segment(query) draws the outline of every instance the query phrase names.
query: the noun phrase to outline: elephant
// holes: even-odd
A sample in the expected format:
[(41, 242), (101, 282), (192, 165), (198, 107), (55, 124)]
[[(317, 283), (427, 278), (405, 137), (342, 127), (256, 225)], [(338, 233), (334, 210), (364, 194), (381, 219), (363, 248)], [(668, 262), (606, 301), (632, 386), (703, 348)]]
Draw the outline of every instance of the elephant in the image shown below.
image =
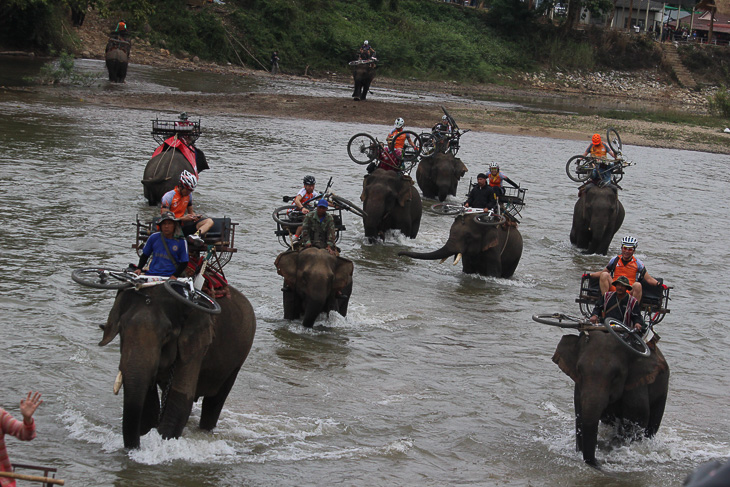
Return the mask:
[(454, 265), (461, 261), (463, 272), (470, 274), (476, 274), (493, 277), (508, 278), (513, 275), (522, 255), (523, 245), (522, 236), (514, 222), (510, 222), (500, 225), (487, 225), (478, 223), (473, 214), (456, 216), (451, 228), (448, 240), (440, 249), (426, 253), (400, 251), (399, 255), (425, 260), (445, 259), (455, 254)]
[(376, 75), (376, 66), (374, 62), (369, 64), (358, 64), (352, 67), (354, 83), (354, 90), (352, 96), (354, 101), (365, 101), (371, 84)]
[[(150, 206), (154, 206), (160, 202), (164, 194), (171, 190), (178, 184), (180, 175), (183, 170), (187, 170), (194, 174), (195, 171), (192, 165), (181, 151), (170, 148), (167, 144), (163, 144), (163, 150), (152, 157), (148, 162), (145, 168), (142, 183), (144, 187), (144, 195)], [(199, 172), (209, 168), (204, 154), (201, 149), (195, 147), (195, 159), (198, 171)]]
[[(211, 315), (184, 305), (161, 286), (154, 286), (143, 290), (127, 289), (119, 291), (107, 320), (100, 346), (108, 345), (118, 333), (121, 341), (118, 379), (124, 387), (123, 414), (123, 436), (125, 449), (139, 448), (140, 437), (155, 427), (164, 439), (178, 438), (186, 425), (194, 402), (203, 396), (200, 429), (212, 430), (216, 425), (225, 401), (252, 346), (256, 328), (256, 321), (253, 309), (247, 298), (237, 290), (230, 286), (231, 297), (218, 300), (221, 308), (221, 314)], [(162, 392), (162, 404), (158, 395), (158, 385)], [(119, 389), (115, 383), (115, 394)]]
[(105, 49), (105, 58), (110, 82), (119, 83), (124, 83), (126, 77), (130, 53), (131, 45), (129, 41), (118, 38), (110, 38)]
[(311, 328), (321, 312), (328, 313), (333, 310), (346, 317), (353, 283), (352, 279), (354, 264), (348, 259), (330, 254), (327, 250), (313, 247), (302, 250), (289, 250), (276, 257), (275, 264), (278, 274), (284, 277), (283, 299), (284, 311), (284, 318), (289, 320), (298, 319), (303, 316), (302, 326)]
[(599, 420), (609, 423), (619, 422), (621, 433), (624, 437), (631, 437), (631, 423), (642, 428), (644, 436), (651, 437), (658, 431), (663, 415), (668, 391), (669, 367), (659, 348), (655, 346), (649, 357), (643, 357), (631, 351), (615, 337), (603, 330), (583, 332), (579, 335), (564, 335), (558, 345), (552, 360), (575, 382), (574, 401), (576, 420), (576, 450), (581, 451), (585, 462), (593, 467), (598, 465), (595, 456)]
[(618, 198), (617, 188), (609, 186), (603, 187), (593, 186), (580, 196), (574, 207), (572, 228), (570, 234), (570, 241), (579, 248), (585, 249), (585, 253), (590, 254), (596, 253), (606, 255), (613, 236), (620, 228), (623, 222), (625, 214), (624, 208)]
[(412, 179), (397, 172), (378, 168), (364, 178), (362, 196), (363, 209), (366, 214), (364, 218), (364, 227), (365, 235), (368, 239), (383, 238), (386, 230), (395, 229), (412, 239), (416, 238), (419, 230), (422, 213), (421, 197), (413, 185)]
[(459, 181), (468, 170), (461, 160), (449, 153), (437, 153), (431, 157), (422, 159), (417, 168), (416, 177), (417, 182), (425, 198), (438, 198), (442, 203), (448, 195), (456, 196), (457, 187)]

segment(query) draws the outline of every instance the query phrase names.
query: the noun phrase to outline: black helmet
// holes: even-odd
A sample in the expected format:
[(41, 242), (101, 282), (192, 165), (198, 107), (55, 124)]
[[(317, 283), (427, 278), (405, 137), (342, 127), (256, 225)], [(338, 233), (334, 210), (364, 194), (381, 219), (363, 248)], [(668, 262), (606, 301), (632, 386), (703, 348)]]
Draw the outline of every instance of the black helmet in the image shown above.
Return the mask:
[(179, 116), (179, 120), (183, 121), (187, 121), (188, 120), (188, 116), (186, 112), (182, 112)]
[(314, 185), (315, 183), (315, 179), (313, 176), (309, 175), (303, 178), (303, 184), (306, 185)]

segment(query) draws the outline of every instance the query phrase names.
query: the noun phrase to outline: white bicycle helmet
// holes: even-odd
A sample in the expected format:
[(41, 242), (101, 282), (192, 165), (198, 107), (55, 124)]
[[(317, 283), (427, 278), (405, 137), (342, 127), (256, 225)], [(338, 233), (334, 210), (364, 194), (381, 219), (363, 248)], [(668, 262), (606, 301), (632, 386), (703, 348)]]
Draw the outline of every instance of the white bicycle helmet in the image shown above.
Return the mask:
[(364, 46), (365, 44), (366, 46), (370, 44), (369, 43), (368, 40), (365, 40), (364, 42)]
[(186, 170), (183, 170), (180, 176), (180, 184), (185, 187), (192, 191), (194, 191), (197, 185), (197, 177), (191, 173)]
[(395, 121), (395, 128), (402, 128), (404, 125), (404, 119), (399, 117)]
[(448, 117), (445, 115), (443, 115), (442, 118), (442, 120), (447, 121), (448, 121)]
[(497, 162), (493, 162), (489, 164), (489, 167), (490, 171), (495, 168), (499, 170), (499, 164)]
[(635, 250), (638, 244), (638, 240), (635, 237), (631, 236), (625, 236), (622, 240), (622, 246), (627, 247), (633, 247)]

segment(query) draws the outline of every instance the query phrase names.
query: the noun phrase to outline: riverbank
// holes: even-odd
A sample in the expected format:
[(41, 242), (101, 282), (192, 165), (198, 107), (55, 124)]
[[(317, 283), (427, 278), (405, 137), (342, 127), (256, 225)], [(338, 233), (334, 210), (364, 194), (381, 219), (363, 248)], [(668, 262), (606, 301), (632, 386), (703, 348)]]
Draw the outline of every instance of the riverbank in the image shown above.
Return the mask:
[[(83, 96), (86, 102), (127, 107), (185, 110), (207, 116), (223, 113), (246, 113), (263, 116), (370, 123), (387, 123), (402, 116), (410, 126), (430, 127), (440, 115), (439, 103), (415, 97), (413, 102), (390, 102), (378, 100), (377, 90), (386, 89), (423, 95), (450, 94), (449, 110), (462, 127), (497, 133), (581, 140), (610, 126), (617, 128), (627, 144), (692, 150), (730, 154), (730, 135), (724, 134), (721, 120), (714, 126), (673, 123), (671, 113), (659, 122), (638, 119), (624, 111), (629, 104), (632, 110), (654, 112), (670, 109), (675, 113), (705, 115), (707, 111), (707, 98), (713, 89), (695, 92), (679, 87), (664, 73), (658, 69), (635, 72), (603, 72), (565, 73), (559, 71), (505, 75), (503, 85), (464, 84), (456, 80), (446, 81), (376, 78), (372, 87), (375, 92), (366, 102), (355, 102), (348, 98), (329, 98), (301, 95), (278, 95), (255, 93), (243, 95), (195, 95), (174, 93), (149, 95), (135, 93), (73, 94)], [(131, 59), (133, 63), (187, 71), (199, 71), (255, 78), (263, 84), (274, 78), (266, 72), (241, 66), (212, 64), (185, 55), (175, 56), (163, 48), (154, 48), (144, 40), (134, 39)], [(77, 34), (81, 42), (76, 54), (80, 57), (102, 59), (107, 38), (107, 22), (91, 12)], [(348, 85), (351, 78), (341, 73), (322, 73), (317, 77), (302, 73), (276, 76), (278, 82), (289, 80), (300, 83)], [(561, 109), (526, 110), (477, 104), (472, 100), (522, 100), (559, 102)], [(570, 107), (582, 108), (573, 112)], [(621, 110), (611, 112), (616, 106)]]

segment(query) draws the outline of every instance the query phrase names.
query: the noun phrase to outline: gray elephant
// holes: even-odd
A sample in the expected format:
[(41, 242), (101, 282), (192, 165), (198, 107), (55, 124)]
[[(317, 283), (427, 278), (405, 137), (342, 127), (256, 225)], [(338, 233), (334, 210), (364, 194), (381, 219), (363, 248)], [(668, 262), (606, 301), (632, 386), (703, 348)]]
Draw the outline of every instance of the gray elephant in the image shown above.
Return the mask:
[(367, 64), (358, 64), (353, 66), (352, 68), (354, 83), (354, 90), (352, 96), (354, 101), (365, 101), (371, 84), (376, 75), (376, 67), (375, 63), (369, 63)]
[(584, 461), (591, 465), (597, 465), (595, 455), (599, 420), (610, 423), (620, 422), (622, 435), (632, 437), (631, 424), (639, 425), (646, 437), (652, 437), (658, 431), (663, 415), (668, 391), (669, 367), (661, 351), (656, 346), (649, 357), (640, 356), (632, 352), (615, 337), (604, 331), (590, 331), (579, 334), (563, 336), (552, 359), (575, 383), (574, 399), (576, 419), (576, 450), (582, 452)]
[(570, 234), (570, 241), (579, 248), (584, 249), (586, 253), (606, 255), (612, 239), (621, 226), (625, 215), (624, 207), (618, 199), (617, 188), (611, 186), (601, 187), (593, 186), (580, 196), (574, 207), (573, 222)]
[(110, 82), (119, 83), (124, 83), (126, 77), (131, 47), (130, 41), (115, 37), (109, 39), (105, 51), (105, 60)]
[(515, 223), (511, 221), (501, 225), (495, 224), (484, 224), (476, 221), (474, 215), (461, 215), (456, 217), (451, 227), (449, 238), (442, 248), (426, 253), (400, 251), (399, 255), (425, 260), (444, 260), (451, 256), (455, 256), (454, 266), (461, 260), (463, 271), (468, 274), (479, 274), (485, 276), (508, 278), (513, 275), (520, 260), (523, 249), (523, 239)]
[[(200, 428), (209, 431), (216, 426), (222, 407), (251, 348), (256, 328), (256, 321), (253, 309), (248, 299), (231, 286), (231, 297), (220, 299), (221, 314), (211, 315), (183, 305), (160, 285), (140, 291), (132, 289), (119, 291), (104, 328), (104, 335), (99, 345), (104, 347), (119, 333), (121, 342), (121, 356), (118, 376), (124, 389), (123, 422), (123, 438), (125, 448), (139, 448), (140, 437), (156, 427), (163, 438), (178, 438), (188, 420), (193, 404), (198, 398), (203, 397)], [(158, 385), (162, 393), (162, 405), (158, 394)]]
[[(154, 156), (148, 162), (145, 168), (142, 182), (144, 189), (144, 195), (150, 206), (160, 203), (162, 196), (178, 184), (181, 172), (185, 170), (194, 173), (192, 165), (182, 151), (171, 148), (166, 143), (157, 149)], [(195, 154), (190, 156), (195, 158), (198, 173), (209, 168), (205, 155), (201, 149), (195, 147)], [(176, 143), (182, 144), (181, 140)]]
[(364, 218), (364, 226), (365, 234), (369, 239), (384, 238), (385, 231), (392, 229), (398, 230), (410, 238), (416, 238), (419, 230), (422, 213), (421, 197), (413, 185), (412, 179), (395, 171), (377, 169), (365, 177), (361, 197), (363, 203), (363, 209), (366, 214)]
[(442, 203), (448, 195), (456, 196), (457, 187), (460, 180), (468, 170), (461, 160), (450, 153), (437, 153), (431, 157), (422, 159), (418, 166), (416, 174), (416, 180), (425, 198), (438, 198)]
[(291, 320), (303, 317), (302, 326), (311, 327), (320, 313), (328, 313), (333, 310), (346, 317), (353, 282), (352, 280), (354, 265), (350, 260), (330, 254), (327, 250), (311, 247), (300, 251), (287, 251), (279, 255), (275, 262), (278, 274), (284, 277), (283, 299), (284, 311), (284, 318)]

